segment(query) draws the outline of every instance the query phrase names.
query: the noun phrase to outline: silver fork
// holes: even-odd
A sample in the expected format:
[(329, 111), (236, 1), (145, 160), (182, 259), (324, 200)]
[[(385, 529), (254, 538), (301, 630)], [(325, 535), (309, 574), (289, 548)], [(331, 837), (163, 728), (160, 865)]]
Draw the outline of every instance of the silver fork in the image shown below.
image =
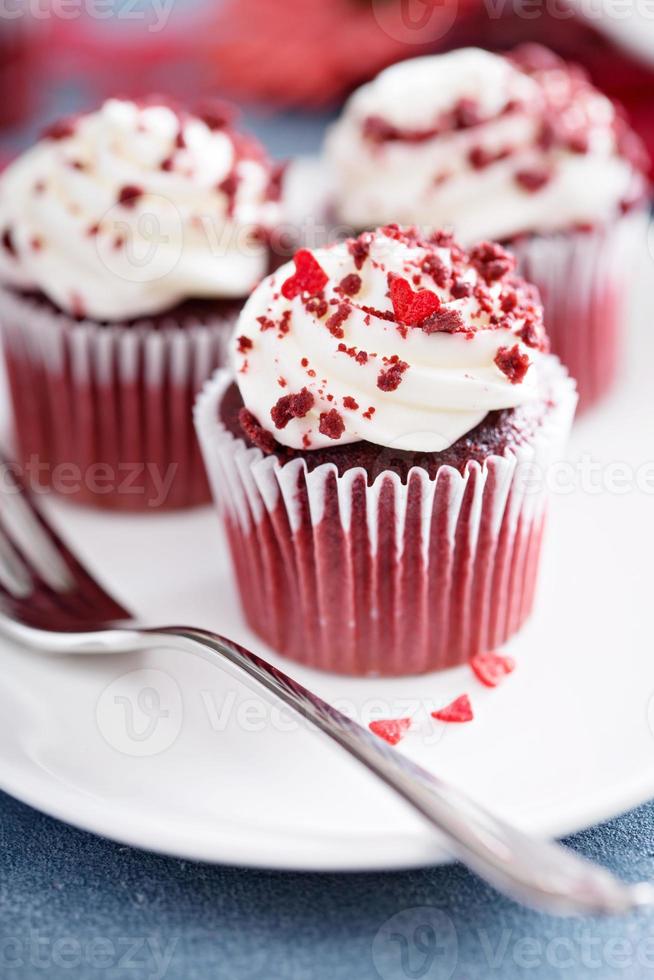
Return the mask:
[(416, 764), (258, 656), (229, 640), (204, 630), (188, 627), (148, 628), (140, 625), (88, 572), (52, 528), (30, 497), (13, 464), (0, 457), (0, 632), (20, 644), (47, 653), (96, 655), (140, 652), (160, 645), (198, 654), (242, 679), (244, 674), (308, 720), (368, 768), (424, 816), (444, 836), (451, 853), (497, 889), (515, 899), (556, 914), (617, 914), (654, 902), (654, 889), (649, 883), (627, 884), (558, 844), (535, 839), (498, 818), (462, 793)]

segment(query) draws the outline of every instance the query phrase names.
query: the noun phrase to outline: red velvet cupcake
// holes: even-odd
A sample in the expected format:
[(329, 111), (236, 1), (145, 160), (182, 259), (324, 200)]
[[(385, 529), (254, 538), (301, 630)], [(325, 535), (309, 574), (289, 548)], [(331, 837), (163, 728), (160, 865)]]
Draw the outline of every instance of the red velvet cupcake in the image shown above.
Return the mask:
[(193, 506), (210, 500), (210, 494), (191, 421), (194, 397), (222, 360), (226, 341), (248, 293), (270, 266), (265, 235), (279, 219), (277, 180), (260, 146), (234, 130), (224, 105), (207, 104), (194, 115), (157, 99), (137, 102), (112, 99), (96, 112), (55, 123), (36, 146), (9, 167), (0, 180), (0, 320), (13, 404), (18, 457), (32, 483), (50, 488), (75, 501), (111, 509), (141, 511)]
[(467, 252), (444, 233), (422, 238), (416, 230), (390, 226), (326, 249), (303, 251), (255, 290), (240, 316), (231, 346), (234, 372), (219, 371), (199, 397), (194, 416), (205, 463), (228, 537), (245, 613), (252, 628), (272, 647), (306, 665), (349, 674), (401, 675), (451, 667), (505, 642), (522, 625), (532, 606), (545, 513), (547, 469), (562, 451), (577, 403), (574, 385), (556, 358), (548, 354), (537, 292), (514, 274), (515, 260), (499, 246), (484, 242)]
[(615, 106), (592, 86), (581, 69), (566, 63), (543, 47), (527, 45), (504, 57), (473, 48), (408, 61), (392, 67), (354, 94), (328, 139), (327, 150), (334, 172), (338, 217), (359, 231), (390, 220), (453, 229), (466, 245), (485, 237), (502, 242), (517, 254), (520, 273), (540, 288), (552, 348), (577, 379), (582, 407), (590, 405), (609, 389), (619, 364), (621, 327), (624, 321), (636, 251), (645, 246), (648, 206), (647, 157), (641, 144)]

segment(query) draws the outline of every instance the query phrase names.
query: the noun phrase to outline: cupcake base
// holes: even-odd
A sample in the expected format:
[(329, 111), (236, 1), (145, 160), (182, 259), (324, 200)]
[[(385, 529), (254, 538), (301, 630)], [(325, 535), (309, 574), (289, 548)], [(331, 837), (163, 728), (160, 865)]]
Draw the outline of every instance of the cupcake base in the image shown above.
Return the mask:
[(589, 230), (564, 232), (550, 235), (536, 235), (506, 243), (517, 256), (519, 273), (539, 288), (545, 310), (545, 323), (552, 350), (568, 368), (578, 385), (580, 410), (589, 408), (609, 392), (619, 373), (624, 325), (627, 319), (634, 269), (639, 249), (646, 242), (648, 214), (637, 209), (606, 225)]
[(192, 424), (192, 406), (197, 393), (222, 360), (225, 343), (239, 307), (232, 303), (233, 315), (219, 303), (211, 316), (206, 304), (181, 306), (178, 320), (167, 315), (128, 325), (105, 325), (71, 320), (40, 299), (0, 290), (0, 322), (13, 411), (17, 460), (33, 489), (49, 488), (68, 500), (110, 510), (141, 512), (168, 510), (208, 503), (210, 492)]
[(392, 468), (381, 472), (371, 483), (365, 469), (353, 466), (342, 473), (330, 462), (310, 470), (301, 458), (282, 464), (275, 456), (265, 456), (229, 431), (220, 418), (220, 408), (232, 379), (222, 371), (206, 387), (197, 404), (195, 418), (204, 458), (229, 542), (244, 609), (249, 624), (272, 648), (308, 666), (344, 674), (392, 676), (422, 673), (461, 664), (480, 652), (498, 647), (519, 629), (532, 608), (545, 515), (547, 471), (560, 453), (572, 421), (576, 400), (573, 384), (553, 357), (551, 363), (552, 404), (544, 405), (544, 418), (528, 442), (459, 469), (443, 464), (432, 478), (424, 468), (413, 467), (404, 481)]

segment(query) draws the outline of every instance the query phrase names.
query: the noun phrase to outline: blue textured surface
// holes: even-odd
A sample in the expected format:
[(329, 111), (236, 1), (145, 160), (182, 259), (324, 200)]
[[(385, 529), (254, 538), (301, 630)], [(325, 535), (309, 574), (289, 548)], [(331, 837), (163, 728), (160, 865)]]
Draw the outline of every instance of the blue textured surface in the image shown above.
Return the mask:
[[(640, 980), (654, 975), (654, 911), (615, 921), (556, 920), (532, 913), (502, 899), (459, 866), (385, 875), (287, 875), (199, 865), (138, 852), (64, 826), (0, 794), (0, 978), (143, 980), (397, 980), (483, 980), (490, 978), (551, 978)], [(572, 839), (573, 847), (632, 881), (654, 876), (654, 803)], [(247, 120), (278, 157), (317, 150), (325, 120), (295, 115), (278, 119), (248, 114)], [(78, 90), (53, 93), (39, 122), (7, 136), (0, 146), (12, 151), (25, 144), (41, 122), (80, 104)]]
[[(139, 852), (72, 829), (0, 794), (0, 977), (10, 980), (43, 976), (53, 980), (72, 978), (203, 980), (444, 980), (486, 980), (490, 977), (632, 979), (654, 976), (654, 913), (641, 913), (613, 921), (554, 919), (529, 912), (496, 895), (460, 866), (402, 873), (353, 875), (280, 874), (194, 864)], [(572, 839), (574, 848), (632, 880), (654, 876), (654, 803)]]

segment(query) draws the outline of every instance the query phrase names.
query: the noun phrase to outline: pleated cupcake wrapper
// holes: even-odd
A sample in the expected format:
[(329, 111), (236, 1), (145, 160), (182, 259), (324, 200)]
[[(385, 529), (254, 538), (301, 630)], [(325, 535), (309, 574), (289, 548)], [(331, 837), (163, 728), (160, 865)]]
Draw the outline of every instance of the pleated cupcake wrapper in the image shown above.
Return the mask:
[(34, 300), (0, 289), (0, 323), (12, 402), (18, 458), (33, 485), (50, 487), (69, 499), (103, 508), (140, 512), (193, 506), (210, 501), (210, 493), (192, 422), (192, 409), (195, 396), (222, 361), (232, 321), (221, 317), (209, 322), (188, 319), (182, 327), (144, 321), (132, 326), (103, 326), (90, 322), (77, 322)]
[(638, 253), (647, 239), (648, 212), (636, 210), (592, 231), (533, 236), (510, 243), (509, 248), (517, 255), (520, 273), (539, 287), (545, 308), (545, 324), (554, 353), (559, 357), (577, 381), (581, 408), (589, 407), (609, 390), (620, 368), (623, 326), (627, 318)]
[(519, 628), (532, 607), (546, 503), (545, 478), (551, 464), (561, 456), (577, 403), (574, 384), (554, 357), (547, 372), (555, 403), (529, 446), (469, 464), (464, 475), (449, 466), (441, 468), (433, 480), (421, 469), (413, 468), (405, 486), (395, 472), (383, 471), (369, 487), (365, 471), (357, 467), (340, 476), (334, 464), (324, 464), (309, 472), (302, 459), (283, 465), (229, 433), (219, 419), (219, 406), (232, 378), (220, 370), (197, 399), (195, 422), (212, 489), (227, 533), (245, 614), (251, 626), (272, 648), (311, 667), (354, 675), (398, 675), (426, 672), (460, 664), (478, 652), (499, 647)]

